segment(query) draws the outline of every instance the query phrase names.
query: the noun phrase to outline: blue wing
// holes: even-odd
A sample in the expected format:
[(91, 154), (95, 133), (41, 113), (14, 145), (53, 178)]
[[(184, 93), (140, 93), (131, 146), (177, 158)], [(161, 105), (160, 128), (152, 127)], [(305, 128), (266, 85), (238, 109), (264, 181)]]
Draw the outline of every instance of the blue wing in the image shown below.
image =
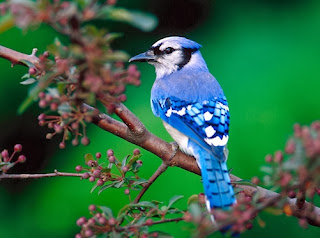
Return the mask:
[(214, 100), (199, 102), (192, 102), (184, 101), (174, 97), (169, 97), (163, 100), (152, 100), (152, 109), (155, 115), (159, 116), (163, 120), (174, 128), (181, 132), (189, 138), (188, 147), (191, 147), (195, 157), (197, 158), (201, 169), (205, 193), (209, 202), (209, 208), (220, 207), (228, 207), (235, 202), (234, 194), (226, 164), (225, 157), (223, 151), (228, 139), (230, 115), (225, 96), (212, 99)]
[(159, 116), (164, 121), (176, 129), (189, 137), (193, 141), (205, 149), (212, 152), (220, 158), (222, 158), (224, 146), (227, 144), (228, 139), (230, 115), (228, 105), (225, 97), (217, 97), (209, 101), (203, 101), (202, 103), (196, 102), (187, 102), (174, 97), (170, 97), (163, 100), (152, 100), (152, 109), (155, 115)]

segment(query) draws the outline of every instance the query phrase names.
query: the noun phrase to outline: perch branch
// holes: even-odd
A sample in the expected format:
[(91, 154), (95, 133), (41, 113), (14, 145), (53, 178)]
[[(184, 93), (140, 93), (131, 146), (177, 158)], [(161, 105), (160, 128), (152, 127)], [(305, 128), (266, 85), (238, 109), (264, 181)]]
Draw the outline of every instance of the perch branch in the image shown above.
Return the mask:
[[(123, 122), (118, 121), (103, 113), (101, 113), (96, 109), (84, 104), (83, 107), (90, 110), (94, 110), (97, 112), (93, 119), (93, 123), (102, 129), (122, 138), (127, 141), (137, 145), (151, 152), (159, 157), (167, 166), (176, 166), (196, 174), (200, 174), (200, 170), (195, 161), (194, 158), (185, 154), (180, 151), (175, 152), (171, 144), (166, 142), (149, 132), (137, 117), (128, 109), (122, 104), (117, 104), (115, 112)], [(287, 200), (292, 212), (292, 216), (305, 219), (312, 225), (320, 227), (320, 208), (313, 205), (305, 201), (301, 207), (297, 206), (296, 199), (288, 199)], [(15, 64), (21, 63), (21, 60), (27, 60), (37, 66), (38, 60), (34, 52), (30, 55), (23, 54), (19, 52), (0, 46), (0, 57), (8, 60)], [(243, 189), (246, 194), (250, 196), (258, 192), (261, 199), (270, 199), (279, 195), (276, 193), (261, 187), (255, 187), (235, 184), (235, 186)], [(241, 179), (231, 174), (230, 176), (232, 183)], [(51, 175), (54, 176), (58, 176), (57, 174)]]

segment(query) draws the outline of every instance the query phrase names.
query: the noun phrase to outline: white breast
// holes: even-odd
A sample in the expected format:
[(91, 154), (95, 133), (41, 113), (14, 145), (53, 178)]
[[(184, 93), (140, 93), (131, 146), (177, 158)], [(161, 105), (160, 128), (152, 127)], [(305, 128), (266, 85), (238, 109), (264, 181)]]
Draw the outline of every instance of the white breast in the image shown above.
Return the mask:
[(189, 141), (188, 137), (176, 129), (171, 126), (167, 123), (163, 121), (163, 123), (165, 128), (171, 136), (178, 144), (181, 150), (185, 153), (189, 155), (194, 156), (194, 152), (193, 152), (192, 148), (188, 147), (188, 141)]

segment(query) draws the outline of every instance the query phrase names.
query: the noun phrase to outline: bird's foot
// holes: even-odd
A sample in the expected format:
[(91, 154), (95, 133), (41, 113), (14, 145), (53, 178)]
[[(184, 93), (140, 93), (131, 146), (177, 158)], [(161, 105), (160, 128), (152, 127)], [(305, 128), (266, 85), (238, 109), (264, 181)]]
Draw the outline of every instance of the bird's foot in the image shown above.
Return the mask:
[(179, 149), (179, 147), (178, 143), (174, 141), (175, 142), (170, 142), (171, 145), (173, 150), (172, 154), (169, 160), (170, 161), (173, 159)]

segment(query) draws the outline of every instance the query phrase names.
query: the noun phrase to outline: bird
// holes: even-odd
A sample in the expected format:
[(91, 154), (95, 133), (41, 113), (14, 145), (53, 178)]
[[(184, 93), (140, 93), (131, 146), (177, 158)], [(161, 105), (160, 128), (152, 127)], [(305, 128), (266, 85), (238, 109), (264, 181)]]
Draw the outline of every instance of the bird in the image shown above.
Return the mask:
[(157, 41), (145, 52), (132, 57), (128, 62), (147, 62), (155, 67), (156, 77), (151, 92), (151, 108), (154, 115), (161, 118), (165, 128), (178, 145), (181, 151), (194, 157), (199, 167), (200, 168), (206, 201), (206, 205), (209, 210), (219, 208), (226, 210), (230, 208), (236, 201), (234, 193), (226, 163), (227, 159), (227, 152), (226, 147), (229, 137), (229, 130), (230, 116), (228, 104), (223, 91), (220, 85), (213, 75), (209, 71), (207, 65), (200, 52), (201, 45), (196, 42), (181, 36), (169, 36)]

